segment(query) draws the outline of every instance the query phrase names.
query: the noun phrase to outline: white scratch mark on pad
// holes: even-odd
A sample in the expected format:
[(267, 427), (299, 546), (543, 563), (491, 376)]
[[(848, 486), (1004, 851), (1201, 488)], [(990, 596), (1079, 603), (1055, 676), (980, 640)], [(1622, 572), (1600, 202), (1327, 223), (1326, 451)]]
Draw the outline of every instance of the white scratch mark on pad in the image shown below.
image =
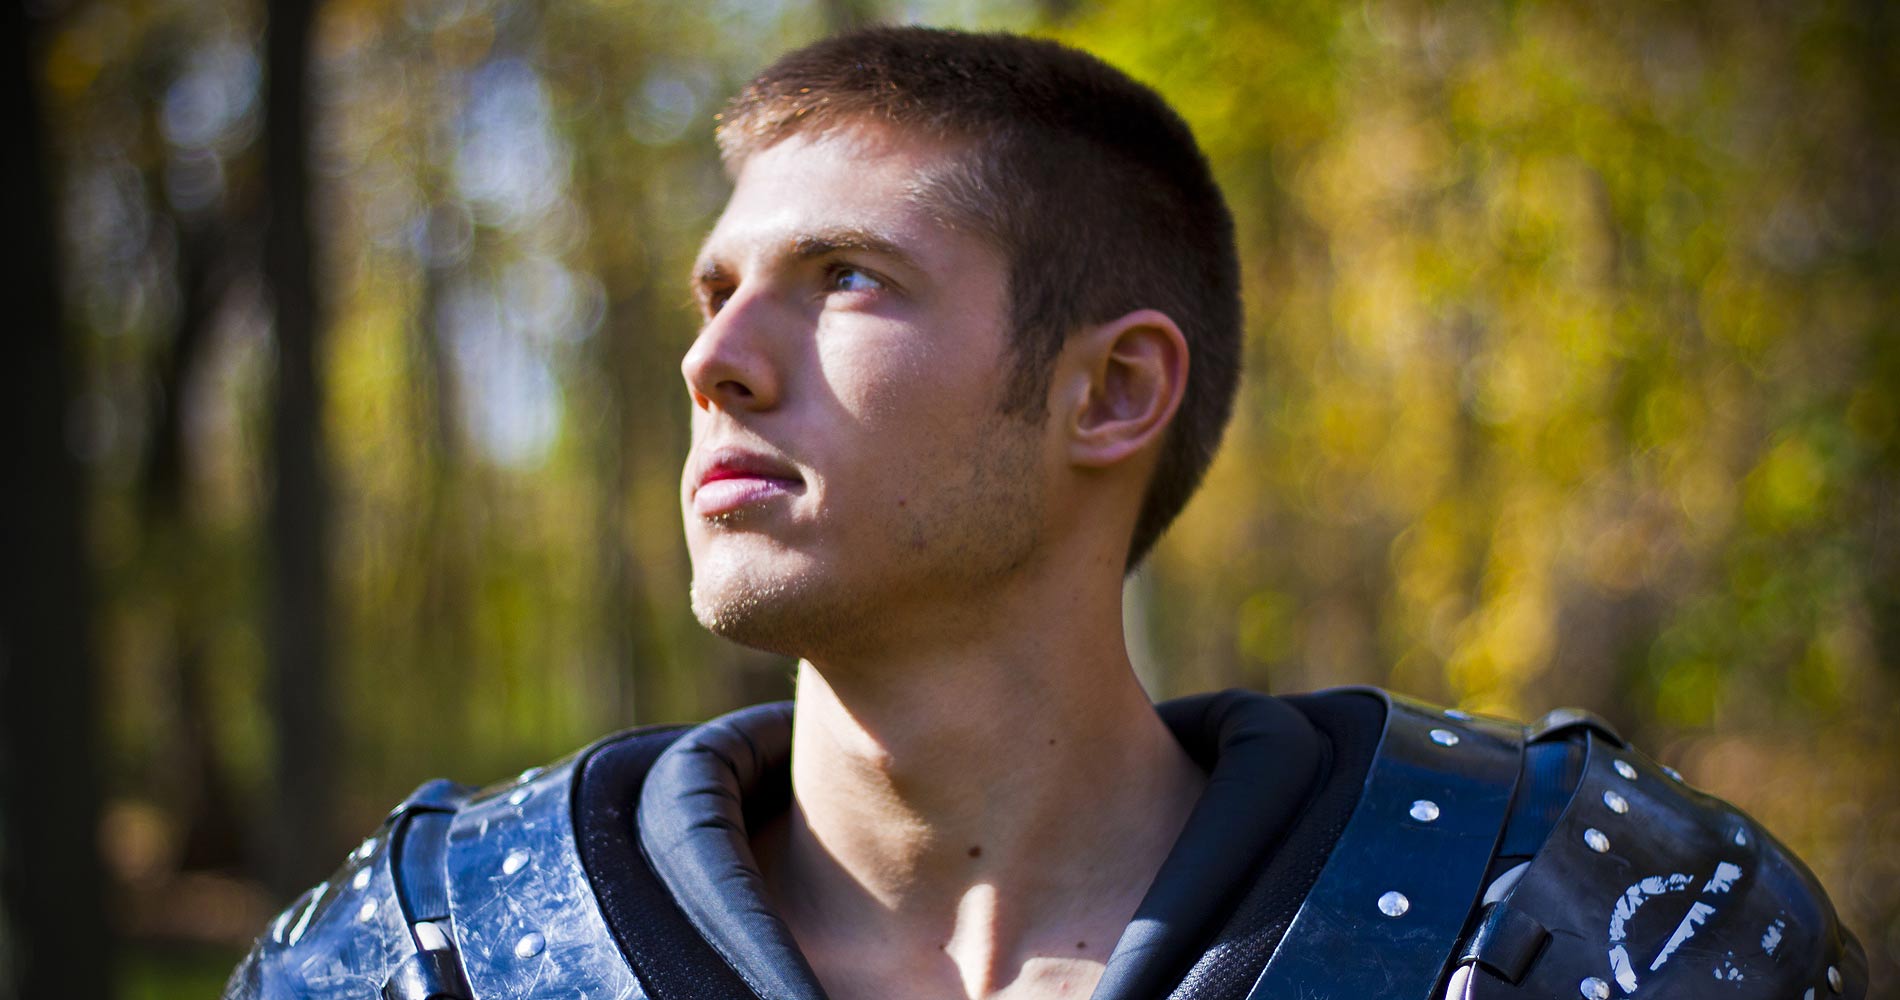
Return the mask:
[(1743, 875), (1742, 869), (1732, 863), (1720, 862), (1712, 879), (1701, 889), (1705, 893), (1716, 892), (1727, 893), (1731, 888), (1733, 883)]
[(1696, 902), (1692, 906), (1660, 953), (1649, 968), (1653, 972), (1659, 970), (1680, 946), (1694, 935), (1696, 927), (1703, 923), (1716, 912), (1715, 908), (1701, 902)]
[(1786, 924), (1779, 918), (1767, 927), (1761, 940), (1763, 951), (1772, 955), (1781, 942), (1782, 938), (1782, 929)]
[(1609, 926), (1609, 941), (1614, 942), (1624, 941), (1626, 935), (1625, 925), (1648, 898), (1685, 889), (1693, 883), (1690, 875), (1678, 873), (1664, 877), (1650, 876), (1627, 888), (1614, 907)]
[(1638, 983), (1637, 977), (1632, 967), (1627, 950), (1622, 945), (1618, 945), (1609, 952), (1613, 976), (1625, 994), (1633, 994), (1636, 990)]

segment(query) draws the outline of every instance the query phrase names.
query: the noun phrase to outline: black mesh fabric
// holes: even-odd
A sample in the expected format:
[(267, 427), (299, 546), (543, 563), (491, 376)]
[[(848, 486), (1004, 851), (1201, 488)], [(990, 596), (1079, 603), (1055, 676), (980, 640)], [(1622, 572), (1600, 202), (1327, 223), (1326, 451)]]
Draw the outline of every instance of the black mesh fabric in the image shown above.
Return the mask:
[(1285, 697), (1285, 701), (1304, 713), (1326, 739), (1326, 774), (1310, 795), (1302, 817), (1255, 875), (1253, 882), (1215, 938), (1171, 996), (1183, 1000), (1245, 1000), (1318, 877), (1357, 803), (1383, 730), (1385, 705), (1377, 696), (1363, 692), (1343, 691)]

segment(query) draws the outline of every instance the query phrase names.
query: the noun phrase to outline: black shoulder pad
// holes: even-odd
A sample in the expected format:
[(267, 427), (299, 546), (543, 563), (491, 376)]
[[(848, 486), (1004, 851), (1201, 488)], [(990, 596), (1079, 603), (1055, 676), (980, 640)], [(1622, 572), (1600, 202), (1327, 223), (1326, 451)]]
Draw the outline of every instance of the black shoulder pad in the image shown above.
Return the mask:
[(671, 741), (672, 733), (634, 732), (608, 738), (565, 760), (476, 792), (441, 780), (426, 783), (394, 810), (380, 828), (351, 853), (333, 877), (303, 894), (270, 923), (228, 981), (223, 1000), (369, 1000), (418, 1000), (475, 996), (643, 996), (607, 934), (574, 845), (571, 798), (580, 763), (602, 748), (650, 735)]
[(1580, 719), (1558, 727), (1586, 744), (1582, 779), (1548, 838), (1530, 862), (1499, 879), (1486, 896), (1488, 905), (1466, 944), (1446, 994), (1455, 1000), (1573, 997), (1772, 998), (1860, 1000), (1867, 991), (1867, 964), (1860, 946), (1843, 927), (1811, 871), (1738, 809), (1683, 785), (1680, 778)]

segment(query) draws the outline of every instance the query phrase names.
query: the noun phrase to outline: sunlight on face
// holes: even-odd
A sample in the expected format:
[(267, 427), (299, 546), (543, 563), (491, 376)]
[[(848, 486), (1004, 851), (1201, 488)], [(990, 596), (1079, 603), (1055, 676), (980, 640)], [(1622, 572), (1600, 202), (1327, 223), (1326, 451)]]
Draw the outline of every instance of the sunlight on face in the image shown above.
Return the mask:
[(708, 629), (748, 645), (806, 657), (906, 637), (947, 608), (966, 606), (1030, 560), (1040, 543), (1047, 469), (1039, 426), (1001, 413), (1007, 311), (1005, 270), (999, 255), (976, 238), (947, 228), (911, 196), (921, 172), (946, 153), (942, 148), (888, 133), (854, 130), (811, 139), (795, 136), (749, 159), (695, 269), (695, 290), (706, 323), (681, 365), (694, 401), (694, 446), (681, 483), (687, 538), (694, 565), (693, 608)]

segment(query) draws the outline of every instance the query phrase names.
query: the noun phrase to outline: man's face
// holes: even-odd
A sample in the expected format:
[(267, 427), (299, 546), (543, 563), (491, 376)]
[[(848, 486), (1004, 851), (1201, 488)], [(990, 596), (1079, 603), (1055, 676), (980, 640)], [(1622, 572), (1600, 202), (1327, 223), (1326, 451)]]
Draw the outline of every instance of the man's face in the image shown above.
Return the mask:
[(952, 229), (913, 196), (923, 172), (949, 152), (944, 147), (879, 129), (862, 128), (784, 140), (750, 157), (696, 267), (694, 283), (706, 324), (681, 364), (693, 401), (693, 446), (681, 481), (685, 528), (694, 569), (693, 610), (707, 628), (743, 643), (802, 657), (919, 637), (915, 625), (970, 603), (1032, 558), (1041, 532), (1047, 454), (1042, 427), (1001, 414), (1007, 319), (1005, 266), (999, 255), (973, 235)]

